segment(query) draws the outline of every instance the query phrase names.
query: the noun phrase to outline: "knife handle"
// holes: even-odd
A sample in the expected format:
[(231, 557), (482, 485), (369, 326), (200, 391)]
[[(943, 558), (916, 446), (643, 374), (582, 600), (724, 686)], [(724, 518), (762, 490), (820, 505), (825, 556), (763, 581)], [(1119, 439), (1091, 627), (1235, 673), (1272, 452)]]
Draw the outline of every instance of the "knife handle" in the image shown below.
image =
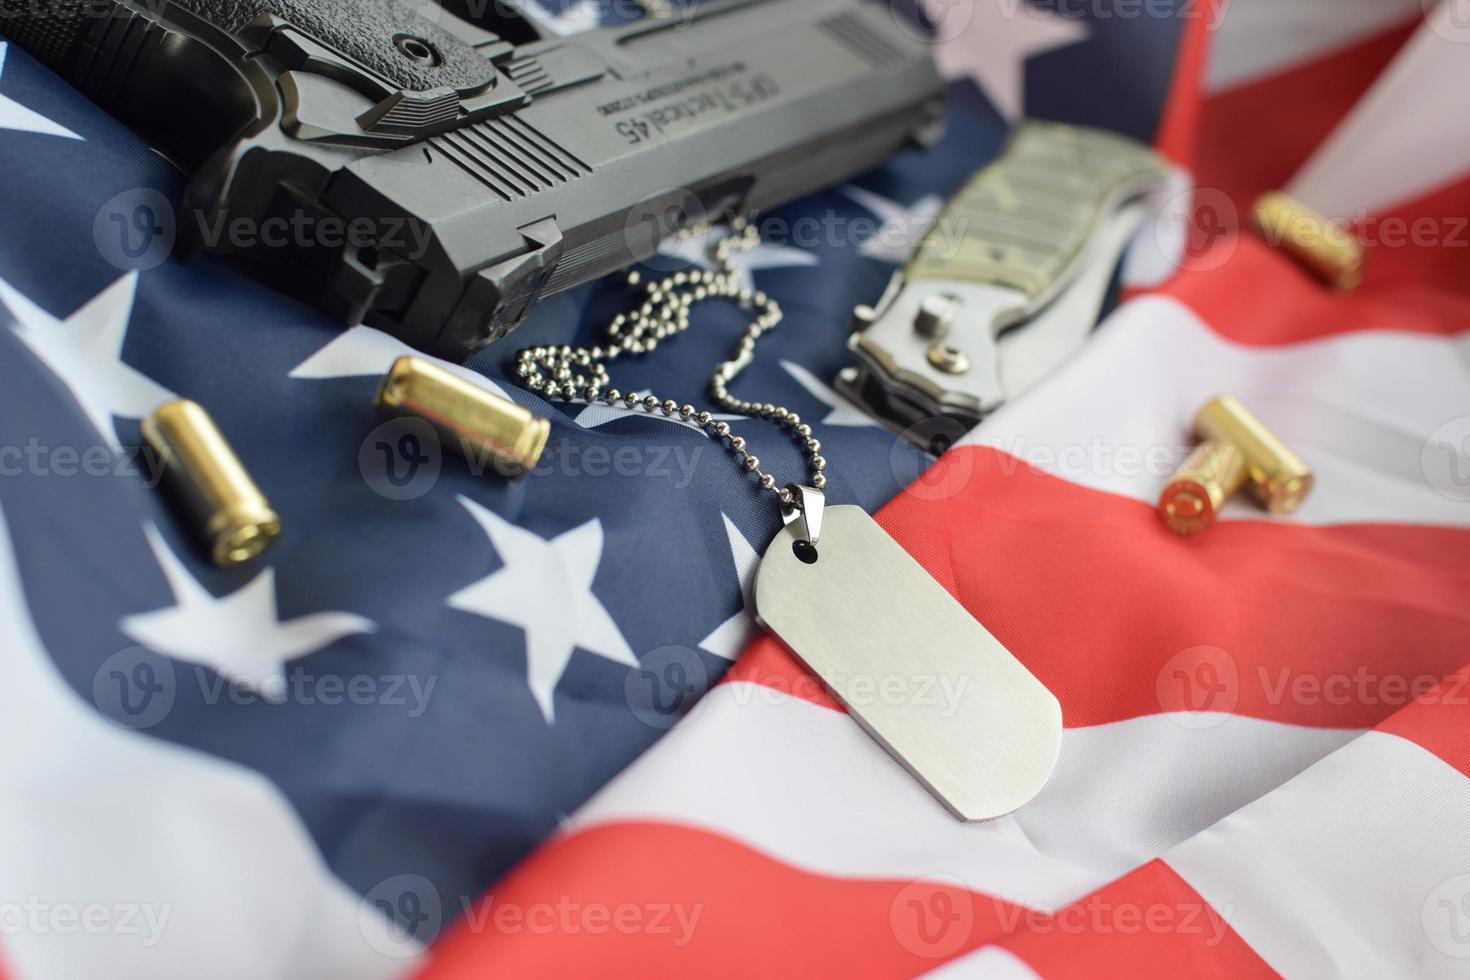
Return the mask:
[(1100, 222), (1122, 202), (1156, 187), (1167, 174), (1165, 162), (1147, 146), (1110, 132), (1045, 122), (1027, 122), (1020, 127), (1001, 156), (975, 176), (954, 196), (924, 239), (904, 273), (907, 281), (940, 280), (997, 286), (1023, 293), (1030, 307), (1041, 305), (1076, 273)]

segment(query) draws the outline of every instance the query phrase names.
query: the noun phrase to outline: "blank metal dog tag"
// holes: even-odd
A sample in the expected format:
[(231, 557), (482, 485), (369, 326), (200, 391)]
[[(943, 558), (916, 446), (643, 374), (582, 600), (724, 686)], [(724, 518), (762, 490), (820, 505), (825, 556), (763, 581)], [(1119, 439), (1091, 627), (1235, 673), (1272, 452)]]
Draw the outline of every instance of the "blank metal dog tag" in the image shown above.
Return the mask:
[(759, 564), (755, 593), (758, 619), (824, 681), (852, 716), (946, 806), (964, 820), (984, 820), (1012, 812), (1033, 798), (1048, 780), (1058, 757), (1062, 725), (1059, 701), (988, 631), (858, 506), (826, 507), (816, 554), (789, 525), (776, 538)]

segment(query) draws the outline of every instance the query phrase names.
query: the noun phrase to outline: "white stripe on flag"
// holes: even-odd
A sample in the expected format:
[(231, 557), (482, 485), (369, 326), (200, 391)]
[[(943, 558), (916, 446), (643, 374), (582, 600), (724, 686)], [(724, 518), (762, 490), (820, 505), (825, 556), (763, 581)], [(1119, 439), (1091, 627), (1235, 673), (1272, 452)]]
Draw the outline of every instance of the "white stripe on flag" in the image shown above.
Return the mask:
[(958, 878), (974, 891), (1037, 908), (1058, 908), (1101, 886), (1107, 878), (1040, 855), (1009, 819), (969, 825), (954, 818), (846, 715), (761, 686), (742, 682), (718, 686), (704, 697), (692, 715), (583, 807), (567, 826), (572, 831), (612, 822), (649, 820), (690, 825), (718, 833), (794, 867), (832, 876), (899, 880), (942, 873)]
[[(1312, 61), (1422, 14), (1421, 0), (1229, 0), (1213, 43), (1206, 81), (1207, 91), (1217, 92), (1308, 65)], [(1193, 9), (1203, 9), (1203, 3), (1192, 4)]]
[(1470, 8), (1464, 0), (1441, 0), (1425, 23), (1345, 119), (1292, 180), (1292, 193), (1324, 213), (1350, 219), (1419, 197), (1442, 186), (1470, 177), (1470, 125), (1465, 125), (1465, 96), (1470, 90)]
[(1470, 806), (1470, 779), (1425, 749), (1393, 735), (1370, 732), (1267, 796), (1170, 852), (1164, 859), (1201, 894), (1274, 969), (1289, 977), (1465, 977), (1470, 971), (1470, 837), (1465, 833)]
[(1332, 752), (1356, 732), (1313, 729), (1244, 717), (1191, 715), (1187, 726), (1163, 714), (1064, 732), (1061, 760), (1052, 782), (1036, 800), (1012, 817), (984, 824), (963, 824), (943, 809), (846, 715), (750, 682), (717, 686), (680, 726), (580, 810), (567, 828), (574, 831), (615, 822), (645, 820), (691, 825), (730, 838), (792, 866), (833, 876), (884, 879), (940, 874), (956, 876), (977, 892), (1036, 908), (1057, 908), (1159, 855)]
[[(1237, 396), (1307, 460), (1317, 474), (1317, 486), (1301, 510), (1283, 520), (1312, 525), (1350, 522), (1470, 525), (1470, 507), (1455, 496), (1437, 491), (1424, 474), (1433, 433), (1470, 411), (1461, 394), (1470, 388), (1470, 334), (1447, 338), (1387, 330), (1350, 333), (1284, 347), (1245, 347), (1221, 338), (1184, 305), (1169, 297), (1147, 296), (1122, 306), (1091, 341), (1086, 356), (1073, 359), (1044, 383), (1013, 402), (969, 434), (964, 443), (992, 446), (1074, 484), (1152, 503), (1195, 440), (1189, 431), (1194, 413), (1208, 399), (1223, 392)], [(1263, 519), (1263, 512), (1243, 498), (1226, 506), (1223, 519)]]
[(1041, 980), (1040, 976), (1021, 959), (1002, 947), (987, 945), (923, 975), (924, 980)]
[(1043, 853), (1112, 877), (1124, 875), (1288, 780), (1359, 734), (1359, 730), (1309, 728), (1237, 715), (1200, 712), (1181, 716), (1151, 715), (1103, 725), (1065, 731), (1057, 770), (1040, 796), (1013, 816), (1031, 842)]

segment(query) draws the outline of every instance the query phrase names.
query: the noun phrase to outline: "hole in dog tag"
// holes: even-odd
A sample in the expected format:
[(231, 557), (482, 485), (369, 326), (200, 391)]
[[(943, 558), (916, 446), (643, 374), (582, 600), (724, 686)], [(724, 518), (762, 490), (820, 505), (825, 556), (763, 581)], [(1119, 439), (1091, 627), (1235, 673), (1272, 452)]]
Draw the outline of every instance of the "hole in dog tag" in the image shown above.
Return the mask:
[(758, 570), (755, 595), (758, 619), (817, 674), (857, 721), (958, 817), (968, 820), (990, 819), (1012, 812), (1033, 798), (1049, 779), (1059, 752), (1062, 723), (1059, 701), (1021, 663), (858, 506), (826, 507), (820, 543), (820, 560), (808, 565), (793, 552), (793, 531), (784, 529), (764, 555)]

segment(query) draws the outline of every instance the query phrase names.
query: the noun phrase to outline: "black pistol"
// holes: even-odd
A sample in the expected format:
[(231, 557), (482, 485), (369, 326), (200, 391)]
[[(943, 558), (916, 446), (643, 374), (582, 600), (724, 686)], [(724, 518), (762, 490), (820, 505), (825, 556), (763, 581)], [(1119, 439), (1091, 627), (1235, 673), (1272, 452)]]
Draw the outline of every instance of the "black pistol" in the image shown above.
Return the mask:
[(925, 40), (883, 0), (699, 0), (621, 24), (560, 38), (503, 0), (0, 0), (0, 30), (192, 173), (178, 227), (182, 249), (237, 256), (268, 282), (349, 324), (368, 323), (426, 351), (457, 359), (512, 330), (537, 300), (649, 257), (667, 235), (695, 222), (769, 208), (872, 167), (909, 143), (930, 144), (942, 130), (944, 90)]

